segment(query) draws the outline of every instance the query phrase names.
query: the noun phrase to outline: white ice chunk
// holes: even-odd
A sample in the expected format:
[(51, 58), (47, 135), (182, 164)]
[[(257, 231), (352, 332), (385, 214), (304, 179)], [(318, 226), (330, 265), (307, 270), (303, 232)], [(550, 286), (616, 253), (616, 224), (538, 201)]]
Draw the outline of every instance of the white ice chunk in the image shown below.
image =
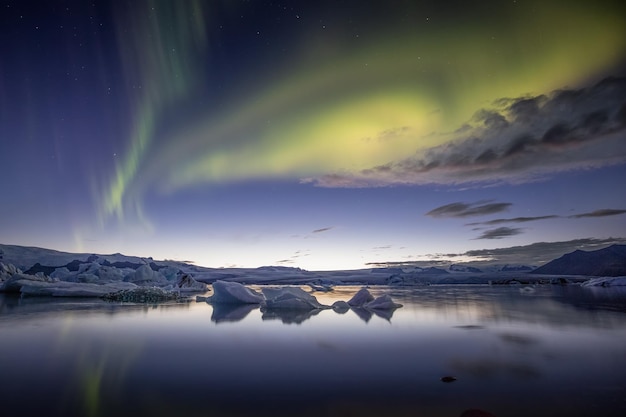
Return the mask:
[(213, 289), (214, 293), (212, 297), (207, 298), (207, 303), (214, 304), (212, 303), (235, 304), (260, 304), (263, 300), (263, 296), (257, 292), (248, 288), (241, 284), (236, 282), (216, 281), (213, 284)]
[(276, 309), (303, 310), (324, 309), (330, 307), (320, 304), (315, 297), (298, 287), (285, 287), (283, 288), (264, 288), (262, 291), (266, 299), (265, 306), (267, 310)]

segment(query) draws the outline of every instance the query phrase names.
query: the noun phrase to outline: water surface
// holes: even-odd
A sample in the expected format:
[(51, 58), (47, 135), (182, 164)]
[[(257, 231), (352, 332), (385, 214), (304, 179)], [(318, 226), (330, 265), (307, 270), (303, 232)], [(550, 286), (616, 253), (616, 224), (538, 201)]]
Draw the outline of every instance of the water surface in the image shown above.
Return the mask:
[[(57, 300), (0, 296), (0, 415), (165, 416), (271, 415), (276, 416), (357, 416), (378, 415), (458, 417), (465, 409), (478, 408), (498, 416), (626, 416), (626, 298), (602, 289), (593, 292), (576, 286), (545, 286), (526, 290), (514, 287), (464, 286), (433, 286), (410, 289), (371, 288), (372, 294), (388, 293), (405, 306), (391, 313), (351, 310), (342, 315), (328, 309), (314, 314), (264, 312), (254, 307), (213, 307), (205, 303), (173, 303), (152, 306), (109, 303), (96, 300)], [(360, 288), (343, 286), (330, 293), (315, 293), (321, 302), (329, 304), (337, 300), (347, 300)], [(451, 383), (440, 382), (444, 375), (458, 378)]]

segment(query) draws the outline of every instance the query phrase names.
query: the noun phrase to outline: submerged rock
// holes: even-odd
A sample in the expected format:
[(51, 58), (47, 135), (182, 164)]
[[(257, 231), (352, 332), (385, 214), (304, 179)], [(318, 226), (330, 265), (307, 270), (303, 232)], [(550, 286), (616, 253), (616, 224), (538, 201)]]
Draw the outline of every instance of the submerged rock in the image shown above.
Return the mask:
[(226, 304), (259, 304), (264, 301), (263, 296), (257, 292), (248, 288), (241, 284), (236, 282), (216, 281), (213, 284), (213, 289), (214, 293), (213, 296), (207, 298), (206, 303), (215, 304), (221, 303)]

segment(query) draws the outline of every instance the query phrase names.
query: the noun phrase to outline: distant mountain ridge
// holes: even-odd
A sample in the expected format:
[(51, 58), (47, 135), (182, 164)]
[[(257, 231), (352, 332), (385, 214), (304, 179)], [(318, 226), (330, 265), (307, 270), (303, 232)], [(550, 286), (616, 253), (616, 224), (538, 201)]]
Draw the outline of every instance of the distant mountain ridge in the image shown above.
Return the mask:
[(592, 251), (586, 251), (578, 250), (564, 255), (532, 271), (531, 274), (567, 275), (608, 276), (606, 277), (626, 276), (626, 245), (613, 245), (603, 249)]

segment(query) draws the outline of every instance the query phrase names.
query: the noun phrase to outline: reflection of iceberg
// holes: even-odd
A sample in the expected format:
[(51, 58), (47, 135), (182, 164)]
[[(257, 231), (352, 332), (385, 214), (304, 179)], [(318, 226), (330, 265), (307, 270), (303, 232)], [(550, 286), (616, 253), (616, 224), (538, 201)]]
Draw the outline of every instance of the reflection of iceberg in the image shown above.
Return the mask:
[(213, 284), (213, 289), (214, 293), (213, 296), (207, 298), (206, 302), (210, 304), (259, 304), (263, 302), (263, 296), (257, 292), (248, 288), (241, 284), (236, 282), (216, 281)]
[(389, 321), (392, 317), (395, 309), (402, 307), (402, 305), (395, 303), (389, 295), (385, 294), (375, 298), (372, 295), (366, 288), (363, 288), (357, 292), (347, 303), (352, 309), (358, 317), (367, 322), (370, 320), (373, 314)]
[(352, 307), (351, 309), (359, 318), (367, 323), (371, 318), (374, 315), (383, 319), (390, 321), (393, 316), (395, 309), (384, 310), (380, 309), (371, 309), (363, 307)]
[(258, 305), (252, 304), (243, 304), (221, 303), (213, 304), (213, 312), (211, 316), (211, 320), (216, 323), (225, 322), (237, 322), (243, 320), (250, 312), (258, 307)]
[(318, 314), (323, 310), (320, 309), (313, 309), (309, 310), (295, 309), (286, 309), (282, 308), (278, 309), (273, 309), (269, 310), (265, 308), (262, 308), (263, 313), (262, 320), (273, 320), (277, 319), (281, 320), (285, 324), (299, 324)]
[(373, 314), (372, 312), (364, 308), (360, 307), (353, 307), (352, 310), (360, 319), (367, 323), (368, 323), (371, 318)]

